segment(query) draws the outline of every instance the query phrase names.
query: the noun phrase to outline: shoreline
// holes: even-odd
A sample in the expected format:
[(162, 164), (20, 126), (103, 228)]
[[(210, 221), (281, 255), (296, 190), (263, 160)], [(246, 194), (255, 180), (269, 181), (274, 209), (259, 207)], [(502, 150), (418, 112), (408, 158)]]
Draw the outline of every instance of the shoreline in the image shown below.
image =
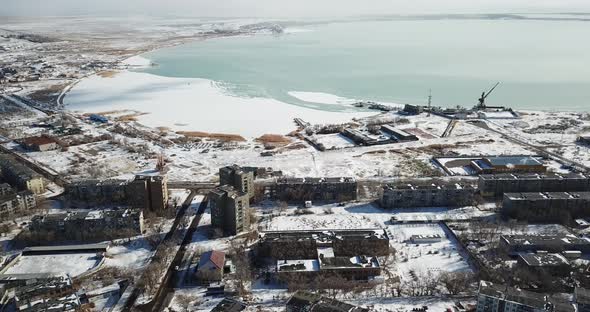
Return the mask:
[[(271, 98), (243, 98), (226, 94), (217, 82), (209, 79), (186, 77), (170, 77), (154, 74), (134, 71), (154, 64), (151, 60), (143, 56), (147, 53), (198, 41), (221, 38), (252, 36), (257, 34), (234, 33), (212, 34), (170, 38), (161, 44), (151, 45), (143, 49), (138, 49), (134, 54), (119, 58), (113, 77), (100, 77), (104, 79), (118, 79), (118, 83), (129, 83), (120, 79), (122, 74), (126, 76), (149, 80), (153, 85), (164, 84), (183, 92), (189, 98), (181, 98), (168, 92), (167, 96), (171, 97), (172, 102), (184, 102), (189, 105), (175, 107), (163, 100), (159, 103), (152, 103), (142, 107), (135, 106), (132, 100), (126, 107), (117, 101), (118, 98), (131, 97), (127, 92), (116, 93), (110, 96), (112, 102), (117, 102), (108, 106), (101, 102), (96, 106), (82, 104), (77, 108), (73, 108), (66, 98), (76, 92), (82, 83), (102, 75), (98, 72), (78, 79), (67, 86), (63, 90), (58, 98), (58, 105), (69, 111), (81, 111), (88, 113), (99, 111), (124, 110), (144, 112), (149, 115), (140, 116), (137, 121), (140, 125), (154, 129), (162, 127), (170, 128), (177, 132), (200, 132), (230, 134), (235, 134), (250, 138), (254, 138), (266, 134), (275, 134), (284, 135), (297, 128), (291, 120), (283, 120), (284, 126), (271, 126), (269, 131), (258, 131), (255, 135), (249, 127), (257, 127), (270, 121), (262, 119), (251, 119), (251, 124), (247, 124), (250, 112), (238, 106), (253, 104), (249, 109), (256, 110), (258, 114), (268, 114), (270, 119), (284, 118), (285, 114), (290, 115), (288, 119), (301, 118), (307, 121), (305, 116), (299, 116), (297, 111), (311, 110), (318, 114), (331, 114), (335, 115), (346, 114), (346, 120), (339, 118), (334, 119), (322, 116), (317, 123), (340, 123), (352, 121), (354, 117), (360, 118), (379, 115), (379, 111), (335, 112), (325, 111), (311, 106), (316, 103), (346, 106), (356, 100), (341, 97), (337, 95), (320, 92), (308, 92), (304, 90), (288, 91), (289, 95), (308, 104), (312, 107), (292, 104)], [(215, 120), (219, 123), (236, 123), (244, 122), (243, 127), (231, 127), (226, 129), (215, 126), (207, 125), (211, 118), (216, 118), (215, 114), (206, 117), (204, 122), (196, 122), (184, 119), (184, 112), (197, 114), (206, 113), (211, 110), (215, 110), (216, 116), (237, 115), (225, 120)], [(154, 115), (162, 116), (164, 112), (156, 110), (153, 106), (167, 105), (172, 110), (176, 109), (179, 120), (175, 120), (174, 116), (167, 116), (160, 121)], [(548, 113), (571, 112), (582, 114), (586, 111), (570, 110), (515, 110), (520, 112), (531, 113), (539, 112)], [(197, 84), (203, 94), (196, 92), (191, 93), (180, 85), (184, 84), (189, 85)], [(201, 101), (210, 102), (208, 106), (198, 107), (196, 111), (192, 111), (194, 103)], [(145, 92), (146, 85), (135, 85), (138, 89), (128, 91), (138, 93)], [(127, 62), (134, 58), (142, 60), (142, 64), (135, 64)], [(234, 98), (231, 104), (217, 104), (229, 98)], [(154, 90), (148, 90), (153, 97), (159, 96)], [(268, 107), (268, 103), (279, 106), (272, 109)], [(149, 102), (149, 99), (135, 99), (142, 102)], [(227, 106), (220, 110), (214, 106)], [(386, 103), (398, 106), (403, 105), (396, 103)], [(211, 89), (217, 89), (215, 95)], [(246, 117), (245, 121), (237, 117)], [(284, 105), (284, 112), (279, 105)], [(97, 91), (105, 90), (108, 86)], [(266, 101), (264, 105), (259, 101)], [(207, 83), (210, 88), (206, 88)], [(117, 85), (112, 88), (117, 89)], [(238, 113), (234, 112), (238, 108)]]
[[(342, 123), (349, 122), (356, 118), (361, 118), (378, 115), (378, 111), (355, 111), (352, 106), (350, 112), (333, 112), (296, 105), (269, 98), (243, 98), (231, 95), (223, 94), (222, 89), (216, 86), (217, 82), (208, 79), (187, 77), (183, 78), (162, 76), (149, 73), (133, 71), (134, 67), (138, 69), (156, 64), (142, 55), (150, 52), (202, 40), (257, 35), (255, 34), (234, 33), (230, 34), (198, 36), (183, 39), (173, 38), (169, 43), (143, 49), (132, 55), (123, 57), (118, 60), (118, 65), (123, 67), (114, 69), (115, 74), (109, 77), (101, 76), (101, 71), (78, 79), (64, 88), (58, 98), (58, 103), (63, 109), (71, 112), (94, 113), (98, 111), (137, 111), (146, 113), (138, 117), (137, 122), (142, 126), (154, 129), (165, 127), (177, 133), (188, 132), (200, 132), (242, 136), (248, 140), (252, 140), (266, 134), (287, 135), (298, 128), (292, 120), (299, 117), (305, 119), (312, 118), (318, 123)], [(127, 106), (114, 105), (109, 107), (97, 105), (88, 106), (84, 104), (77, 108), (68, 102), (67, 98), (72, 96), (82, 84), (90, 80), (103, 79), (107, 81), (129, 75), (145, 79), (156, 79), (163, 83), (177, 82), (176, 87), (185, 82), (187, 85), (196, 84), (201, 88), (204, 83), (208, 83), (218, 91), (217, 95), (234, 99), (233, 107), (226, 107), (227, 110), (217, 111), (221, 115), (238, 108), (241, 112), (226, 122), (248, 122), (248, 120), (241, 120), (237, 117), (248, 116), (248, 112), (244, 111), (242, 105), (252, 104), (258, 108), (263, 108), (272, 112), (267, 120), (253, 119), (254, 127), (261, 124), (267, 124), (279, 116), (283, 117), (282, 126), (275, 125), (267, 131), (253, 131), (246, 127), (239, 129), (224, 129), (207, 127), (197, 127), (191, 126), (191, 122), (184, 121), (164, 122), (150, 117), (156, 115), (162, 115), (162, 111), (156, 112), (153, 107), (147, 109), (135, 106), (129, 102)], [(143, 64), (126, 64), (126, 61), (135, 58)], [(214, 108), (204, 107), (202, 111), (209, 111)], [(338, 105), (346, 105), (343, 103), (334, 103)], [(316, 119), (317, 115), (321, 115), (320, 119)], [(334, 95), (335, 98), (344, 99)], [(303, 118), (298, 112), (302, 112)]]

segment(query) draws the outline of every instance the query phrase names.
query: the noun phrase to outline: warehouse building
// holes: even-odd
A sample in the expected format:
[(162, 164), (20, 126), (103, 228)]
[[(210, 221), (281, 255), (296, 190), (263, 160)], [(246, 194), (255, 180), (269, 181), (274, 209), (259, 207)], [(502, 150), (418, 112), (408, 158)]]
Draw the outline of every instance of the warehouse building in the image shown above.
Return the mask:
[(42, 136), (30, 137), (20, 140), (19, 143), (23, 148), (29, 151), (45, 152), (46, 151), (55, 150), (60, 147), (57, 141), (53, 138), (49, 136), (44, 135)]
[(492, 157), (484, 157), (480, 159), (473, 160), (471, 163), (472, 167), (480, 174), (510, 173), (546, 173), (547, 168), (542, 161), (532, 156), (496, 156)]

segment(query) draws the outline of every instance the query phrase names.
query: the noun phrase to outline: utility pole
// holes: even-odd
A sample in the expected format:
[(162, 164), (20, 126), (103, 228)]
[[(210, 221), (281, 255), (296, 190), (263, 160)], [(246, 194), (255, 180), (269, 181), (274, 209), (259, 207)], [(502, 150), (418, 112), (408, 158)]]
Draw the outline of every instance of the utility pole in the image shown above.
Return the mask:
[(430, 89), (429, 88), (428, 104), (428, 112), (427, 117), (430, 117), (431, 110), (432, 94), (432, 90)]

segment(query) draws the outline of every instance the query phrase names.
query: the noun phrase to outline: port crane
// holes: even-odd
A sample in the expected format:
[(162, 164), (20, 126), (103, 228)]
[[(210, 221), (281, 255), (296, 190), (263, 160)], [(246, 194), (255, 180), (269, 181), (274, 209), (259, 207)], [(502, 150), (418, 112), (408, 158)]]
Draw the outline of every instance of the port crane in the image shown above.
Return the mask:
[(485, 101), (487, 97), (491, 94), (500, 83), (501, 82), (497, 82), (487, 93), (484, 91), (478, 101), (479, 101), (479, 103), (475, 108), (478, 110), (486, 109)]

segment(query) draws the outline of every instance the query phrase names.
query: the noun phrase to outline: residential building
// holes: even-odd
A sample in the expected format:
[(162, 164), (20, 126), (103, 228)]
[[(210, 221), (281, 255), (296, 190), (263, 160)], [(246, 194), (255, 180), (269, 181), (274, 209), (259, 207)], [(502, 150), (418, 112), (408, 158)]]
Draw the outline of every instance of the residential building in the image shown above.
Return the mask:
[(34, 151), (43, 152), (58, 149), (60, 147), (56, 139), (46, 135), (41, 135), (43, 136), (38, 136), (25, 138), (19, 141), (20, 145), (25, 149), (30, 151)]
[(340, 301), (306, 291), (298, 291), (286, 302), (286, 312), (365, 312), (369, 311), (368, 309), (359, 307)]
[(147, 209), (151, 211), (162, 211), (167, 208), (168, 200), (167, 176), (163, 175), (137, 175), (134, 180), (127, 185), (127, 198), (132, 207), (137, 207)]
[(350, 257), (360, 254), (372, 254), (378, 256), (385, 256), (389, 254), (389, 237), (385, 231), (381, 229), (358, 229), (324, 230), (320, 229), (316, 230), (265, 231), (259, 234), (259, 250), (263, 256), (267, 256), (276, 259), (293, 259), (318, 258), (317, 252), (318, 248), (325, 247), (333, 248), (335, 254)]
[(222, 185), (212, 190), (209, 194), (209, 207), (211, 211), (211, 220), (212, 226), (223, 231), (224, 235), (235, 235), (248, 229), (249, 225), (248, 211), (250, 199), (248, 193), (240, 191), (229, 185)]
[(211, 282), (218, 281), (222, 280), (224, 272), (225, 262), (225, 253), (221, 251), (209, 251), (202, 254), (199, 260), (195, 275), (197, 279), (201, 282)]
[(237, 190), (248, 195), (251, 200), (255, 194), (254, 181), (254, 172), (256, 168), (251, 167), (250, 170), (248, 170), (237, 165), (230, 166), (226, 166), (219, 169), (220, 185), (228, 185), (232, 186)]
[(399, 208), (422, 207), (452, 207), (470, 205), (474, 199), (475, 193), (475, 188), (470, 184), (458, 182), (456, 183), (444, 183), (431, 181), (425, 182), (415, 181), (417, 182), (403, 184), (403, 183), (384, 185), (380, 202), (381, 207), (388, 209)]
[(279, 280), (286, 282), (293, 278), (312, 281), (320, 276), (324, 278), (334, 276), (355, 280), (367, 281), (381, 274), (381, 268), (377, 256), (384, 256), (389, 254), (389, 239), (384, 230), (365, 229), (367, 230), (276, 231), (262, 232), (259, 239), (258, 251), (260, 256), (268, 256), (277, 261), (276, 269)]
[(28, 191), (23, 191), (19, 192), (5, 193), (4, 195), (0, 195), (0, 217), (6, 217), (14, 214), (20, 212), (27, 211), (33, 209), (37, 206), (36, 197), (32, 192)]
[(489, 197), (499, 197), (506, 193), (546, 192), (585, 192), (590, 191), (590, 176), (578, 173), (563, 174), (553, 173), (539, 174), (535, 173), (513, 174), (502, 174), (480, 175), (478, 185), (479, 190), (482, 196)]
[(0, 153), (0, 172), (5, 181), (14, 186), (22, 190), (28, 190), (36, 194), (41, 194), (45, 192), (45, 187), (43, 179), (40, 175), (28, 167), (21, 163), (12, 156), (7, 154)]
[(61, 274), (55, 275), (47, 273), (40, 274), (0, 274), (0, 288), (3, 288), (5, 292), (3, 297), (0, 302), (0, 307), (2, 304), (9, 305), (12, 301), (13, 309), (19, 311), (77, 311), (81, 304), (78, 297), (74, 292), (71, 278), (65, 274)]
[(6, 195), (14, 193), (14, 191), (12, 187), (9, 184), (5, 183), (0, 183), (0, 197)]
[(68, 183), (65, 187), (65, 191), (66, 197), (70, 200), (83, 202), (87, 204), (113, 204), (127, 205), (134, 208), (146, 209), (152, 211), (160, 211), (167, 208), (169, 199), (167, 183), (167, 177), (164, 175), (138, 175), (132, 180), (85, 180)]
[(545, 312), (549, 311), (558, 312), (575, 312), (574, 306), (570, 303), (547, 295), (519, 289), (502, 285), (495, 284), (485, 281), (480, 281), (479, 290), (477, 298), (477, 312)]
[(97, 240), (102, 238), (108, 239), (131, 236), (144, 233), (143, 213), (141, 210), (125, 209), (118, 210), (102, 210), (40, 215), (32, 218), (30, 226), (30, 230), (34, 233), (51, 233), (58, 240), (84, 239)]
[(506, 217), (519, 220), (523, 220), (535, 222), (541, 222), (568, 221), (572, 218), (579, 218), (590, 217), (590, 192), (545, 192), (541, 193), (538, 192), (534, 193), (505, 193), (503, 199), (502, 214)]
[(573, 235), (502, 235), (500, 238), (500, 246), (506, 250), (510, 254), (518, 254), (524, 252), (533, 252), (544, 251), (554, 253), (561, 253), (567, 251), (579, 251), (585, 254), (590, 254), (590, 239), (583, 237), (577, 237)]
[(325, 202), (340, 202), (353, 200), (357, 200), (357, 180), (351, 177), (333, 177), (331, 178), (282, 178), (277, 180), (275, 184), (270, 187), (270, 196), (274, 199), (290, 202), (318, 201)]

